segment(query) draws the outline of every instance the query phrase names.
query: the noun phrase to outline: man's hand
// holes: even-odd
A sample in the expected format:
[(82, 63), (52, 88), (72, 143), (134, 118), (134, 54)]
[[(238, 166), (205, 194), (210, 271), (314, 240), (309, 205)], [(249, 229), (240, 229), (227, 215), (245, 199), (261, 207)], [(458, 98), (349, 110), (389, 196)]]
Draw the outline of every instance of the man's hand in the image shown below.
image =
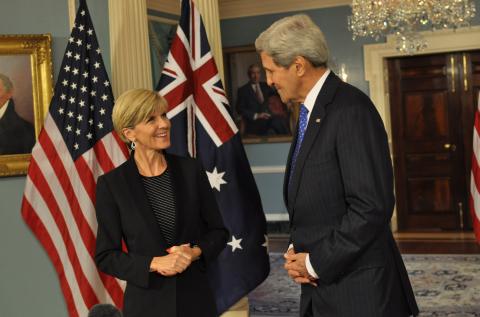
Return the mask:
[(307, 253), (295, 253), (292, 247), (287, 252), (284, 256), (286, 260), (284, 267), (287, 271), (288, 275), (297, 283), (302, 284), (308, 283), (314, 286), (318, 286), (317, 285), (314, 278), (310, 276), (306, 267), (306, 262), (305, 264)]

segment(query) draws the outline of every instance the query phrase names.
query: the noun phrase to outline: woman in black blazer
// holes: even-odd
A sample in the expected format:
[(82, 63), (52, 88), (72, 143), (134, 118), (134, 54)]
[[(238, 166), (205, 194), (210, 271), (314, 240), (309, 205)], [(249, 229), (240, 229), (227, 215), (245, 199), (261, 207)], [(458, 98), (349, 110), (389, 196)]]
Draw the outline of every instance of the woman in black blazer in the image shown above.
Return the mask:
[[(164, 98), (152, 91), (137, 89), (122, 94), (116, 102), (112, 116), (115, 129), (124, 141), (131, 144), (132, 152), (130, 157), (125, 163), (99, 178), (97, 182), (96, 207), (98, 226), (95, 261), (101, 271), (127, 281), (124, 297), (124, 317), (173, 316), (200, 316), (211, 317), (217, 315), (214, 298), (206, 274), (206, 266), (217, 257), (226, 244), (228, 235), (205, 173), (199, 162), (194, 159), (165, 154), (164, 150), (170, 146), (170, 123), (166, 116), (167, 104)], [(123, 240), (128, 251), (121, 250)]]

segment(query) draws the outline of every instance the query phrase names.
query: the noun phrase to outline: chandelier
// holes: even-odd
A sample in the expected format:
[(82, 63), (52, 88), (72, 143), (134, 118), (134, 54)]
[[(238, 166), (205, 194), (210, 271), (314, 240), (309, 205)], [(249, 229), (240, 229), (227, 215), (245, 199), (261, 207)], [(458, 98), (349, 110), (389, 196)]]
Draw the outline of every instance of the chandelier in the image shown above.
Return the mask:
[(358, 37), (363, 37), (370, 36), (377, 40), (381, 37), (391, 34), (396, 35), (396, 49), (400, 52), (409, 54), (413, 54), (426, 48), (427, 44), (423, 36), (417, 32), (427, 29), (436, 30), (450, 28), (454, 29), (471, 25), (470, 21), (475, 15), (476, 10), (474, 1), (470, 0), (353, 0), (352, 5), (352, 15), (348, 17), (348, 27), (352, 31), (354, 40)]

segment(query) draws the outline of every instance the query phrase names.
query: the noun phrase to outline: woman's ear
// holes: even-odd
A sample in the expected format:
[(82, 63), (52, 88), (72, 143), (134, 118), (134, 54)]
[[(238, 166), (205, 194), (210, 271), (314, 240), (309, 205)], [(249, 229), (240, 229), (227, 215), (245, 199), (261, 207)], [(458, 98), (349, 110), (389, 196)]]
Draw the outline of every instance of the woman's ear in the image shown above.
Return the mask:
[(121, 131), (124, 137), (130, 141), (131, 142), (133, 142), (135, 139), (135, 132), (130, 128), (123, 128)]

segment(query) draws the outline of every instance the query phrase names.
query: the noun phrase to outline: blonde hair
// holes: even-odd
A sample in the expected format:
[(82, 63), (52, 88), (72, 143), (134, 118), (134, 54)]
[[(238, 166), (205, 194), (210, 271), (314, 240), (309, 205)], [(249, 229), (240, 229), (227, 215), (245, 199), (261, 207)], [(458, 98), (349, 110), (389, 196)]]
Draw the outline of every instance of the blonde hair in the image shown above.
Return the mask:
[(146, 121), (151, 114), (156, 110), (162, 112), (166, 112), (168, 108), (168, 104), (165, 98), (153, 91), (144, 89), (133, 89), (125, 92), (116, 100), (112, 114), (112, 119), (115, 131), (118, 133), (122, 140), (126, 143), (131, 142), (123, 135), (122, 130), (125, 128), (132, 128), (139, 123)]
[(276, 64), (285, 67), (289, 67), (297, 56), (301, 56), (308, 60), (314, 67), (327, 67), (329, 60), (329, 50), (324, 35), (318, 26), (312, 21), (310, 17), (304, 14), (298, 14), (281, 19), (272, 24), (270, 27), (259, 35), (255, 42), (256, 49), (259, 53), (264, 52), (271, 57)]

